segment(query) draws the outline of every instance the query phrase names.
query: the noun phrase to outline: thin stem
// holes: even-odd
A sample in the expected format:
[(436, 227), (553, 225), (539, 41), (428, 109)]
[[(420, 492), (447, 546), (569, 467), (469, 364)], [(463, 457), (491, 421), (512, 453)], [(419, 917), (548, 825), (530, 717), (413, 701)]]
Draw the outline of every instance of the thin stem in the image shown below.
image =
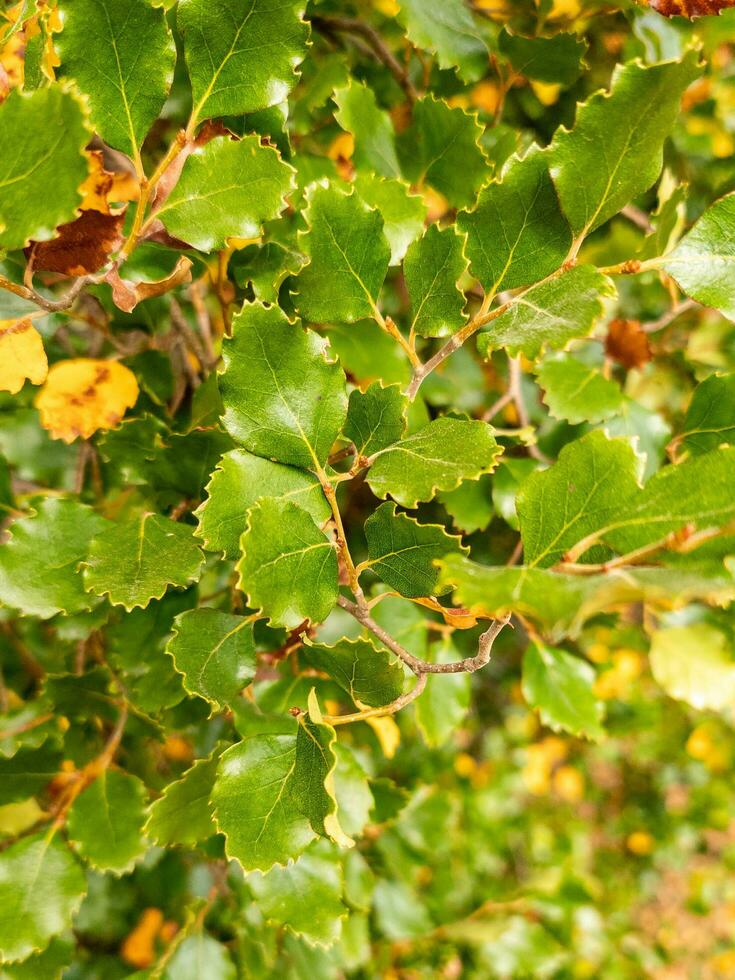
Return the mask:
[(324, 472), (320, 467), (317, 474), (320, 480), (324, 494), (330, 506), (337, 531), (337, 540), (338, 548), (348, 574), (350, 587), (361, 608), (367, 608), (363, 592), (359, 582), (359, 576), (347, 544), (346, 535), (335, 491), (332, 485)]
[(367, 708), (358, 712), (342, 715), (324, 715), (322, 720), (333, 726), (348, 724), (365, 720), (369, 718), (376, 718), (391, 715), (396, 713), (419, 697), (425, 689), (428, 677), (428, 673), (419, 673), (416, 678), (416, 683), (412, 689), (388, 704), (380, 707)]
[[(521, 429), (533, 429), (523, 395), (522, 388), (522, 373), (520, 357), (508, 357), (509, 376), (509, 391), (516, 409)], [(549, 464), (550, 460), (533, 444), (528, 444), (526, 448), (532, 457), (545, 464)]]
[(381, 328), (397, 341), (404, 351), (415, 370), (421, 368), (421, 362), (412, 343), (405, 338), (390, 316), (383, 318), (376, 307), (374, 312), (375, 318)]
[(77, 278), (66, 294), (58, 300), (49, 300), (31, 287), (13, 282), (0, 274), (0, 287), (24, 299), (33, 303), (48, 312), (60, 312), (70, 308), (86, 284), (92, 281), (92, 276), (84, 276)]

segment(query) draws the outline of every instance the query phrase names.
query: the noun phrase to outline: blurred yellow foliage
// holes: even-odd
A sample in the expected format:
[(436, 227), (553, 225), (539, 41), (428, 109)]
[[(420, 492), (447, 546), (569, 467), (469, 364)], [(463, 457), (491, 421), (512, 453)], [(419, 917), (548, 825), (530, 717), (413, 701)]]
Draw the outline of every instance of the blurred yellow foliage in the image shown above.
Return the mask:
[(48, 362), (41, 337), (29, 318), (18, 320), (0, 321), (0, 390), (15, 393), (21, 390), (27, 378), (34, 384), (42, 384), (46, 379), (48, 372)]

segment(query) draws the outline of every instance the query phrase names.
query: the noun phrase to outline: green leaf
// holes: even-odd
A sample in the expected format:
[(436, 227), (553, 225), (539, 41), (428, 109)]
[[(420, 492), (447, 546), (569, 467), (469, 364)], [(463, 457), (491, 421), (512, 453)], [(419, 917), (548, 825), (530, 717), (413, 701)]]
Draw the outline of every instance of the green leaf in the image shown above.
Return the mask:
[(224, 137), (216, 138), (189, 154), (176, 186), (155, 214), (171, 234), (205, 253), (224, 248), (229, 238), (257, 238), (261, 235), (263, 222), (277, 217), (285, 205), (285, 197), (295, 186), (293, 169), (282, 161), (276, 149), (262, 145), (258, 136), (248, 135), (237, 141)]
[(354, 190), (347, 194), (332, 186), (315, 185), (307, 192), (306, 231), (299, 234), (299, 242), (311, 259), (297, 277), (296, 307), (302, 316), (314, 322), (342, 321), (352, 323), (364, 317), (371, 317), (388, 268), (390, 248), (383, 232), (384, 222), (380, 213), (368, 207)]
[[(427, 745), (434, 748), (446, 744), (462, 726), (469, 708), (471, 697), (471, 677), (466, 672), (442, 675), (430, 674), (427, 679), (426, 688), (415, 703), (416, 722)], [(436, 647), (435, 663), (445, 663), (460, 660), (462, 656), (450, 638), (446, 637)]]
[(0, 600), (5, 605), (45, 619), (63, 611), (70, 614), (89, 608), (93, 602), (84, 590), (77, 566), (86, 556), (90, 541), (110, 524), (90, 508), (70, 499), (50, 497), (38, 502), (34, 516), (19, 518), (10, 527), (11, 537), (0, 550)]
[(40, 793), (60, 771), (63, 757), (59, 749), (48, 743), (39, 748), (22, 748), (9, 758), (0, 758), (0, 805), (19, 801)]
[(300, 653), (300, 657), (310, 666), (326, 674), (340, 686), (356, 704), (379, 707), (391, 703), (403, 693), (404, 671), (400, 663), (384, 650), (376, 648), (370, 640), (364, 639), (353, 640), (344, 637), (332, 645), (307, 642)]
[(169, 586), (184, 587), (199, 577), (204, 560), (203, 554), (197, 545), (190, 526), (178, 523), (156, 514), (143, 514), (140, 518), (112, 526), (91, 542), (84, 568), (84, 583), (87, 590), (99, 596), (107, 595), (111, 603), (124, 606), (128, 612), (135, 607), (146, 607), (151, 599), (159, 599)]
[(107, 768), (78, 796), (69, 812), (67, 826), (70, 840), (78, 854), (93, 867), (119, 875), (131, 870), (146, 852), (148, 845), (143, 836), (145, 817), (146, 789), (143, 783), (135, 776)]
[(222, 551), (227, 558), (234, 559), (239, 557), (239, 542), (246, 525), (248, 510), (263, 497), (274, 497), (299, 503), (320, 525), (330, 516), (330, 509), (317, 478), (309, 472), (254, 455), (242, 449), (235, 449), (225, 454), (214, 471), (206, 488), (208, 497), (195, 512), (198, 522), (197, 535), (202, 538), (205, 548), (210, 551)]
[(533, 459), (505, 457), (493, 477), (491, 494), (494, 508), (498, 515), (513, 529), (518, 530), (519, 524), (516, 507), (518, 493), (525, 480), (539, 467)]
[(521, 353), (534, 360), (545, 349), (562, 349), (570, 340), (588, 336), (604, 311), (604, 300), (615, 295), (615, 288), (611, 280), (592, 266), (581, 265), (533, 287), (516, 297), (509, 309), (490, 323), (488, 329), (478, 337), (478, 350), (486, 357), (494, 350), (504, 348), (513, 356)]
[(545, 358), (537, 370), (537, 379), (544, 392), (544, 400), (552, 416), (576, 424), (586, 421), (593, 423), (602, 421), (616, 414), (624, 403), (624, 396), (617, 382), (605, 377), (598, 369), (570, 356), (558, 355)]
[(396, 512), (396, 504), (387, 502), (376, 509), (366, 522), (365, 527), (369, 559), (363, 566), (370, 568), (394, 590), (409, 598), (437, 595), (438, 570), (434, 561), (452, 552), (468, 553), (469, 549), (462, 546), (460, 537), (448, 535), (442, 526), (433, 524), (420, 524), (405, 514)]
[(344, 369), (359, 383), (366, 384), (375, 380), (380, 380), (385, 384), (398, 383), (405, 384), (411, 379), (411, 367), (404, 351), (387, 332), (383, 330), (374, 320), (364, 320), (355, 326), (346, 324), (331, 325), (328, 334), (331, 346), (337, 354)]
[(481, 474), (492, 472), (503, 449), (496, 443), (491, 426), (481, 421), (438, 418), (394, 445), (374, 455), (366, 480), (377, 497), (384, 498), (389, 494), (402, 506), (412, 508), (420, 501), (432, 500), (437, 491), (454, 489), (465, 479), (477, 479)]
[(421, 0), (400, 0), (399, 20), (405, 27), (409, 41), (436, 54), (441, 68), (456, 68), (460, 77), (467, 82), (474, 82), (488, 70), (489, 56), (485, 43), (469, 8), (460, 0), (444, 0), (439, 7), (431, 7)]
[(249, 510), (248, 525), (241, 539), (242, 557), (237, 565), (239, 576), (238, 586), (246, 593), (249, 606), (267, 616), (271, 625), (293, 629), (305, 620), (315, 623), (323, 622), (335, 605), (338, 593), (338, 566), (336, 546), (317, 526), (310, 515), (297, 504), (272, 498), (264, 498)]
[(152, 804), (144, 830), (146, 836), (162, 846), (179, 844), (192, 845), (204, 840), (216, 832), (213, 816), (214, 807), (210, 800), (215, 780), (220, 752), (215, 752), (210, 758), (198, 760), (177, 780), (167, 785), (161, 797)]
[(406, 427), (406, 413), (408, 402), (399, 385), (383, 386), (381, 382), (377, 381), (364, 391), (357, 389), (352, 391), (349, 398), (347, 419), (344, 428), (344, 435), (354, 443), (358, 457), (366, 457), (386, 448), (400, 439)]
[(33, 955), (21, 962), (10, 963), (5, 961), (0, 966), (0, 980), (59, 980), (65, 969), (70, 964), (74, 951), (73, 939), (66, 932), (63, 936), (54, 938), (43, 952)]
[(354, 137), (355, 148), (352, 159), (359, 170), (371, 170), (385, 177), (395, 178), (401, 175), (396, 151), (393, 125), (387, 112), (379, 108), (373, 91), (357, 79), (350, 79), (348, 85), (334, 91), (334, 100), (337, 106), (335, 117), (340, 126)]
[(587, 662), (562, 650), (537, 642), (528, 645), (523, 658), (522, 694), (529, 705), (539, 711), (542, 722), (556, 731), (562, 730), (598, 741), (605, 735), (601, 722), (605, 707), (595, 696), (593, 688), (596, 673)]
[(512, 33), (505, 27), (498, 36), (498, 50), (509, 61), (517, 74), (543, 82), (569, 87), (577, 80), (581, 72), (581, 63), (588, 45), (573, 34), (560, 33), (550, 37), (527, 37)]
[(237, 971), (227, 947), (199, 928), (194, 934), (186, 937), (176, 949), (167, 964), (163, 980), (237, 980)]
[(275, 864), (283, 864), (298, 857), (316, 836), (328, 836), (342, 846), (350, 846), (352, 842), (344, 836), (338, 821), (332, 783), (336, 762), (332, 747), (335, 741), (334, 729), (323, 723), (312, 691), (308, 714), (300, 716), (298, 720), (278, 719), (265, 731), (252, 734), (227, 750), (222, 756), (213, 794), (217, 825), (226, 838), (226, 852), (229, 858), (238, 860), (246, 871), (267, 871)]
[(0, 854), (0, 953), (3, 960), (12, 961), (25, 959), (35, 952), (45, 949), (51, 940), (69, 927), (86, 891), (85, 876), (78, 862), (60, 838), (46, 834), (23, 838)]
[(559, 129), (550, 148), (550, 169), (562, 206), (575, 234), (585, 234), (602, 224), (652, 185), (660, 174), (663, 158), (663, 145), (675, 122), (684, 90), (700, 73), (698, 50), (689, 49), (681, 61), (672, 61), (646, 66), (636, 61), (615, 68), (609, 92), (597, 92), (578, 108), (573, 130)]
[(179, 0), (177, 12), (177, 23), (183, 37), (185, 56), (191, 82), (194, 107), (191, 117), (197, 122), (209, 117), (234, 116), (257, 111), (283, 102), (298, 79), (296, 68), (306, 53), (309, 27), (302, 19), (303, 5), (300, 0), (289, 0), (276, 6), (268, 0), (257, 0), (244, 4), (238, 0), (227, 0), (213, 5), (207, 0)]
[[(492, 519), (494, 512), (491, 489), (494, 485), (489, 476), (482, 476), (476, 480), (471, 479), (461, 483), (456, 489), (439, 494), (438, 498), (451, 518), (454, 527), (467, 534), (486, 529)], [(497, 472), (501, 472), (502, 466)]]
[[(352, 749), (343, 743), (335, 742), (333, 750), (337, 760), (337, 764), (334, 774), (334, 788), (341, 825), (345, 833), (350, 836), (362, 834), (370, 819), (370, 814), (375, 804), (366, 773)], [(347, 859), (358, 852), (352, 850), (347, 854)]]
[(64, 27), (56, 42), (63, 75), (71, 76), (89, 100), (92, 123), (99, 136), (111, 146), (139, 161), (139, 151), (145, 137), (160, 113), (172, 83), (176, 56), (175, 45), (162, 10), (156, 9), (146, 0), (63, 0), (58, 6)]
[(723, 376), (713, 375), (701, 382), (695, 390), (686, 415), (681, 436), (683, 444), (690, 453), (697, 455), (708, 452), (724, 444), (733, 444), (735, 440), (735, 373)]
[(267, 303), (277, 303), (281, 286), (287, 277), (297, 274), (306, 261), (302, 255), (291, 248), (276, 242), (266, 242), (261, 245), (252, 244), (237, 252), (233, 258), (231, 268), (238, 284), (244, 288), (251, 285), (255, 299)]
[(457, 217), (458, 227), (468, 235), (466, 249), (473, 275), (479, 280), (487, 294), (532, 284), (546, 277), (560, 267), (569, 252), (572, 241), (571, 229), (561, 211), (555, 189), (549, 174), (547, 154), (532, 146), (523, 158), (513, 157), (504, 169), (501, 179), (490, 182), (481, 192), (474, 210), (462, 212)]
[(22, 152), (5, 152), (0, 159), (0, 248), (11, 250), (23, 248), (30, 240), (43, 241), (53, 238), (57, 225), (73, 220), (81, 200), (80, 187), (87, 177), (88, 163), (83, 151), (91, 136), (83, 104), (73, 92), (60, 85), (53, 85), (26, 95), (14, 88), (0, 106), (0, 129), (5, 147), (22, 147)]
[(464, 241), (451, 227), (441, 230), (435, 224), (428, 228), (423, 237), (409, 247), (404, 262), (404, 274), (411, 304), (410, 328), (413, 333), (426, 337), (443, 337), (453, 333), (466, 322), (462, 311), (465, 305), (464, 293), (458, 287), (458, 282), (467, 270), (467, 262), (463, 251)]
[(404, 174), (414, 184), (424, 181), (444, 195), (453, 207), (467, 207), (473, 204), (477, 192), (489, 175), (486, 158), (478, 142), (483, 132), (475, 115), (469, 114), (459, 107), (451, 108), (445, 103), (431, 95), (416, 102), (413, 109), (413, 120), (411, 126), (401, 134), (398, 140), (398, 150)]
[(369, 207), (377, 209), (383, 217), (384, 224), (383, 232), (391, 248), (390, 266), (398, 265), (403, 258), (408, 247), (423, 231), (427, 209), (422, 197), (411, 193), (408, 185), (402, 181), (382, 178), (368, 173), (357, 173), (354, 184), (358, 194)]
[(686, 294), (704, 305), (718, 310), (731, 320), (735, 320), (735, 290), (733, 286), (733, 270), (735, 266), (735, 194), (729, 194), (714, 203), (701, 217), (668, 257), (664, 267)]
[(229, 704), (255, 676), (256, 662), (252, 623), (246, 618), (232, 615), (215, 609), (199, 608), (182, 613), (175, 619), (175, 632), (168, 644), (167, 651), (172, 657), (177, 670), (183, 675), (185, 688), (189, 694), (201, 696), (217, 710)]
[(278, 307), (267, 307), (258, 303), (246, 303), (233, 321), (233, 337), (225, 342), (223, 356), (225, 368), (220, 384), (225, 411), (223, 421), (231, 435), (253, 453), (277, 461), (318, 471), (325, 462), (345, 420), (346, 412), (345, 377), (339, 365), (326, 359), (327, 342), (314, 333), (290, 322)]
[(704, 622), (658, 630), (653, 633), (650, 654), (650, 664), (654, 678), (671, 697), (685, 702), (700, 710), (728, 711), (735, 699), (735, 661), (732, 655), (731, 643), (722, 631)]

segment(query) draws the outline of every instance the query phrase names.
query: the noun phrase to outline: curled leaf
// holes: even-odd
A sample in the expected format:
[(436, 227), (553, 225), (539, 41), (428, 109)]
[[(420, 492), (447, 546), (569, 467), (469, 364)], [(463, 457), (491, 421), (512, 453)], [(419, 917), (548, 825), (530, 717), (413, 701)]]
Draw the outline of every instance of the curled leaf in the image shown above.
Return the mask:
[(98, 210), (84, 210), (74, 221), (58, 226), (56, 237), (46, 242), (33, 242), (26, 252), (31, 258), (35, 269), (53, 271), (69, 276), (80, 276), (99, 271), (106, 263), (111, 253), (120, 243), (125, 212), (117, 214), (102, 213)]
[(126, 410), (134, 405), (138, 395), (138, 385), (134, 374), (126, 366), (114, 361), (80, 358), (58, 362), (50, 368), (45, 386), (36, 399), (42, 425), (54, 437), (70, 443), (77, 437), (87, 438), (100, 429), (111, 429), (121, 420)]
[(42, 384), (46, 379), (48, 371), (48, 364), (41, 336), (28, 317), (20, 320), (0, 321), (0, 389), (14, 394), (21, 390), (27, 378), (34, 384)]
[(192, 261), (185, 256), (180, 256), (173, 271), (163, 279), (150, 282), (134, 282), (121, 278), (117, 269), (113, 268), (104, 278), (111, 287), (113, 300), (118, 308), (127, 313), (132, 312), (139, 303), (149, 298), (163, 294), (183, 284), (191, 281), (191, 271)]

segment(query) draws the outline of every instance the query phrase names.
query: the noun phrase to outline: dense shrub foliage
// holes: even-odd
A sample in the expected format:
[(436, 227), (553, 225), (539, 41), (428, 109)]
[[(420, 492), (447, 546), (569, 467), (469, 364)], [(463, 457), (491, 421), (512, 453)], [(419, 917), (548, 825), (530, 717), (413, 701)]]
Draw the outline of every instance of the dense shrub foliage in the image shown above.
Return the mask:
[(0, 978), (273, 978), (735, 977), (733, 754), (735, 537), (735, 10), (716, 0), (472, 0), (95, 0), (21, 0), (0, 19)]

